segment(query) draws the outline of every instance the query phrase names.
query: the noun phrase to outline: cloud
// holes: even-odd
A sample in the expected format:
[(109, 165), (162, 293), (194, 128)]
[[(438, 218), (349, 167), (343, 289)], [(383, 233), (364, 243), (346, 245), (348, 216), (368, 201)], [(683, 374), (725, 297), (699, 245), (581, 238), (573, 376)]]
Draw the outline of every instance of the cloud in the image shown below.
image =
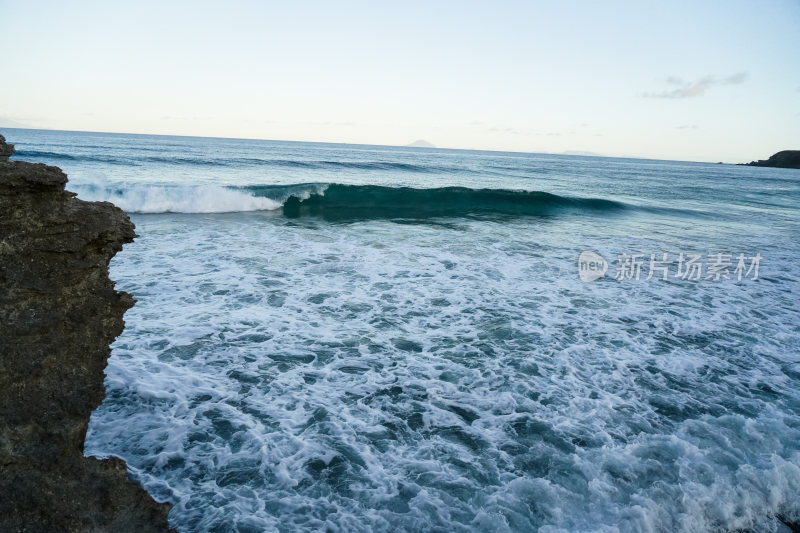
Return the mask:
[(748, 79), (748, 74), (745, 72), (740, 72), (722, 78), (715, 76), (706, 76), (695, 81), (687, 81), (675, 76), (670, 76), (664, 80), (667, 84), (677, 86), (677, 88), (665, 91), (644, 93), (642, 96), (652, 98), (670, 98), (674, 99), (698, 97), (704, 95), (711, 87), (718, 86), (737, 85), (742, 83)]
[(742, 83), (748, 79), (748, 74), (745, 72), (739, 72), (722, 79), (721, 84), (724, 85), (736, 85)]

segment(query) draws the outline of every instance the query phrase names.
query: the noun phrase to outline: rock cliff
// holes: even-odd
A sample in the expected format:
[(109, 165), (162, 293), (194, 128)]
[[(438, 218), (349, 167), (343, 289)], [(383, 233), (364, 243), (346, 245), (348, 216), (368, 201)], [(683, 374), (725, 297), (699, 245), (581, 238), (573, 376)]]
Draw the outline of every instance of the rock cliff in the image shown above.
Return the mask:
[(136, 483), (129, 479), (125, 462), (115, 458), (100, 460), (83, 456), (83, 445), (90, 415), (105, 397), (104, 370), (110, 352), (109, 344), (124, 330), (123, 313), (135, 303), (130, 294), (115, 291), (107, 272), (110, 259), (135, 237), (134, 226), (122, 210), (109, 203), (84, 202), (65, 190), (67, 176), (57, 167), (7, 160), (14, 150), (0, 135), (0, 531), (91, 531), (126, 532), (167, 531), (168, 504), (158, 504)]
[(770, 167), (787, 168), (800, 169), (800, 150), (785, 150), (774, 154), (767, 160), (752, 161), (746, 164), (744, 165), (755, 166)]

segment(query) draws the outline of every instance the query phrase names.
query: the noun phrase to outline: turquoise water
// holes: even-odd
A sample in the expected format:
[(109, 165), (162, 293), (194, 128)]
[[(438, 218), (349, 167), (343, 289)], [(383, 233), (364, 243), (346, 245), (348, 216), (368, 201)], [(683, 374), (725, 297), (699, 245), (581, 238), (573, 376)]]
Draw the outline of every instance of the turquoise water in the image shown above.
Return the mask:
[[(61, 166), (81, 199), (114, 201), (130, 213), (140, 236), (112, 261), (111, 278), (138, 299), (108, 361), (106, 402), (94, 413), (85, 445), (87, 455), (123, 457), (138, 480), (157, 498), (173, 502), (170, 523), (180, 531), (605, 531), (780, 531), (780, 521), (800, 520), (800, 268), (800, 171), (723, 165), (551, 155), (18, 130), (2, 131), (18, 147), (16, 158)], [(677, 258), (698, 255), (706, 270), (718, 252), (730, 256), (729, 279), (677, 278)], [(580, 281), (577, 258), (584, 251), (596, 252), (609, 263), (607, 275), (589, 284)], [(621, 254), (642, 256), (641, 279), (615, 279)], [(672, 260), (667, 280), (648, 275), (651, 254)], [(740, 253), (748, 269), (759, 256), (759, 274), (735, 271)]]

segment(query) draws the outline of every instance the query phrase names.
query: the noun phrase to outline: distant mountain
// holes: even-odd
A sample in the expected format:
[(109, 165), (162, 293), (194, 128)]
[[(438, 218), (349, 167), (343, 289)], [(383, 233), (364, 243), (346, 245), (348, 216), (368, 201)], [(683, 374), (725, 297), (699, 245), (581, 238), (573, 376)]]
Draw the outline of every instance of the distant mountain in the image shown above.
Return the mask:
[(11, 128), (23, 128), (21, 129), (29, 128), (30, 126), (8, 118), (4, 117), (0, 117), (0, 127)]
[(743, 165), (755, 166), (785, 168), (800, 169), (800, 150), (785, 150), (776, 153), (766, 160), (752, 161), (750, 163), (746, 163)]
[(573, 150), (569, 150), (562, 152), (562, 155), (585, 156), (604, 157), (603, 155), (598, 153), (589, 151)]
[(431, 143), (427, 141), (422, 139), (419, 139), (409, 144), (405, 145), (407, 147), (414, 147), (431, 148), (435, 148), (435, 146)]

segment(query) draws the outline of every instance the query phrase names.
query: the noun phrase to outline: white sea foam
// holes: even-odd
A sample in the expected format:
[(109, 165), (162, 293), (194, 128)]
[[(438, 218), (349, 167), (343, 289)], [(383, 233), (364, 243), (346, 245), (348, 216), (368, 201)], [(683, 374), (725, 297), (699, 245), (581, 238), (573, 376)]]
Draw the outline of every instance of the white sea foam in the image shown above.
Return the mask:
[[(800, 309), (798, 182), (790, 170), (631, 160), (597, 160), (529, 154), (400, 151), (391, 148), (93, 134), (16, 130), (20, 144), (78, 157), (44, 159), (62, 166), (82, 198), (113, 201), (130, 212), (216, 212), (276, 209), (276, 186), (305, 196), (321, 183), (427, 188), (448, 186), (543, 191), (569, 198), (607, 198), (658, 209), (556, 211), (526, 220), (482, 221), (452, 217), (423, 223), (354, 220), (329, 224), (317, 217), (288, 218), (257, 213), (133, 216), (140, 237), (113, 260), (110, 276), (137, 298), (108, 362), (106, 402), (93, 414), (85, 447), (87, 454), (121, 456), (150, 493), (174, 504), (169, 518), (178, 531), (454, 531), (630, 532), (785, 531), (777, 518), (800, 521)], [(583, 250), (594, 250), (610, 261), (617, 253), (760, 252), (765, 259), (758, 283), (580, 281), (574, 263)], [(688, 209), (708, 216), (682, 216)], [(678, 209), (665, 217), (660, 208)]]
[(247, 191), (213, 185), (179, 186), (165, 186), (142, 184), (112, 186), (93, 183), (70, 183), (69, 188), (78, 194), (81, 199), (92, 201), (110, 201), (129, 213), (220, 213), (274, 210), (282, 207), (282, 202), (268, 198), (258, 197)]
[(182, 530), (482, 531), (700, 531), (779, 528), (775, 515), (800, 518), (800, 422), (795, 351), (799, 345), (794, 304), (799, 281), (784, 250), (765, 249), (774, 262), (767, 276), (785, 278), (785, 285), (597, 281), (589, 286), (580, 282), (573, 262), (588, 242), (598, 251), (648, 249), (648, 239), (599, 237), (578, 220), (556, 226), (509, 223), (462, 222), (449, 226), (392, 224), (384, 221), (333, 226), (240, 214), (198, 225), (193, 217), (136, 217), (140, 238), (113, 261), (112, 277), (140, 300), (126, 315), (126, 330), (116, 343), (107, 371), (108, 400), (93, 416), (86, 453), (121, 455), (152, 494), (173, 501), (172, 524)]

